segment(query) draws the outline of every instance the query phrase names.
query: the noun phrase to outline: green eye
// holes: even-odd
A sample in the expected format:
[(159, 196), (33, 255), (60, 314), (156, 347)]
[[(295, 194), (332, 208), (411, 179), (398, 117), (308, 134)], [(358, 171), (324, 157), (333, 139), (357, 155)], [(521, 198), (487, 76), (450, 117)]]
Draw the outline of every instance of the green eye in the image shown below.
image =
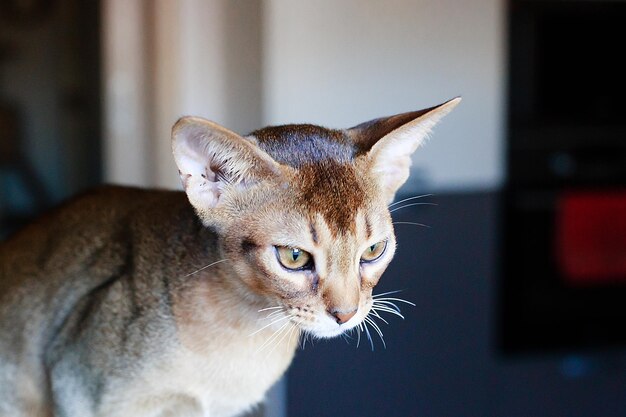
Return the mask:
[(291, 270), (295, 270), (308, 269), (311, 265), (312, 258), (309, 253), (301, 249), (293, 247), (276, 247), (277, 258), (281, 265), (287, 269)]
[(387, 242), (385, 241), (380, 241), (368, 247), (363, 253), (361, 257), (361, 262), (371, 262), (376, 260), (381, 257), (385, 250)]

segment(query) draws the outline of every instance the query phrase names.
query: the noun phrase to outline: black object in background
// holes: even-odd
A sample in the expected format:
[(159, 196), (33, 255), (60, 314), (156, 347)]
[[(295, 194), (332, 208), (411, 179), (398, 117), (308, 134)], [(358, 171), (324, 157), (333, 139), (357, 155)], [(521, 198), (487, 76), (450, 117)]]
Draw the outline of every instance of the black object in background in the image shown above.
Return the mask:
[(0, 240), (46, 209), (66, 198), (101, 181), (101, 103), (100, 20), (100, 2), (76, 0), (0, 1)]
[[(505, 353), (554, 350), (565, 351), (626, 345), (626, 277), (589, 279), (586, 285), (578, 285), (564, 273), (558, 259), (561, 217), (570, 197), (591, 192), (600, 199), (618, 194), (626, 188), (626, 63), (622, 57), (625, 35), (626, 3), (593, 1), (511, 1), (509, 9), (510, 37), (509, 48), (510, 64), (507, 186), (503, 198), (503, 210), (499, 308), (499, 344)], [(624, 222), (619, 214), (609, 221)], [(584, 255), (580, 253), (567, 253), (570, 258)]]

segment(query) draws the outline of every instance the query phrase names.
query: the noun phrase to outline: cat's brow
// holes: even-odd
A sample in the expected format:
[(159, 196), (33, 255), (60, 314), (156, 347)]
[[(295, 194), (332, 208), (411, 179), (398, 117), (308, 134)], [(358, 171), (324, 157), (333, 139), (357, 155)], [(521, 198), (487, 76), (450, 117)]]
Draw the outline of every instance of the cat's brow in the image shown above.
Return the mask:
[(373, 232), (372, 231), (372, 226), (367, 216), (365, 216), (365, 222), (366, 238), (368, 241), (371, 237)]

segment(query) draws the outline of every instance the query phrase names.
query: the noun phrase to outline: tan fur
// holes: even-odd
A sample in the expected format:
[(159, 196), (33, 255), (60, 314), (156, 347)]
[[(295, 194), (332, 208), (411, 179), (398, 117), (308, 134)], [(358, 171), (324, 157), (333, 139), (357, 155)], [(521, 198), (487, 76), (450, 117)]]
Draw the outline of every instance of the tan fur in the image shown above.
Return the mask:
[[(260, 402), (269, 387), (283, 374), (293, 357), (301, 331), (320, 337), (333, 337), (359, 325), (371, 310), (373, 289), (394, 254), (395, 240), (387, 203), (408, 173), (408, 164), (390, 181), (383, 166), (396, 158), (406, 161), (435, 121), (459, 100), (407, 117), (393, 117), (339, 132), (305, 124), (261, 129), (244, 138), (212, 122), (197, 118), (182, 118), (173, 128), (173, 150), (186, 193), (106, 187), (79, 197), (33, 223), (0, 246), (0, 417), (103, 416), (236, 416)], [(290, 272), (278, 263), (275, 246), (297, 247), (311, 254), (314, 263), (305, 269)], [(362, 263), (360, 258), (367, 247), (384, 240), (388, 248), (376, 262)]]

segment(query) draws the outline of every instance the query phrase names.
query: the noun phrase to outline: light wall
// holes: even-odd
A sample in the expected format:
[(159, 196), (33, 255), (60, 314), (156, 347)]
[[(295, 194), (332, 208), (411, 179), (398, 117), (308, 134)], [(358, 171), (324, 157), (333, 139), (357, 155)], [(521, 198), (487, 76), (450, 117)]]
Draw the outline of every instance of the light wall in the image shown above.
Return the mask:
[[(120, 19), (105, 21), (105, 40), (116, 38), (108, 32), (140, 35), (140, 41), (118, 40), (119, 47), (136, 60), (123, 59), (105, 75), (105, 85), (120, 94), (119, 86), (142, 87), (142, 92), (106, 107), (121, 117), (108, 117), (108, 122), (126, 121), (127, 125), (107, 126), (107, 178), (116, 182), (175, 187), (179, 185), (169, 146), (169, 130), (177, 118), (186, 113), (204, 116), (243, 134), (266, 124), (309, 122), (335, 127), (347, 127), (376, 117), (428, 107), (461, 94), (463, 103), (436, 128), (432, 139), (414, 156), (414, 173), (404, 192), (494, 189), (503, 179), (504, 4), (503, 0), (342, 0), (268, 0), (260, 1), (230, 0), (135, 0), (104, 0), (104, 7), (133, 8)], [(134, 18), (136, 26), (123, 30)]]
[(405, 189), (481, 189), (497, 187), (503, 176), (503, 104), (504, 52), (503, 2), (499, 0), (373, 0), (315, 1), (269, 0), (264, 3), (263, 122), (270, 124), (307, 121), (334, 127), (347, 127), (377, 117), (429, 107), (459, 95), (464, 97), (461, 105), (436, 128), (432, 139), (415, 156), (413, 181)]

